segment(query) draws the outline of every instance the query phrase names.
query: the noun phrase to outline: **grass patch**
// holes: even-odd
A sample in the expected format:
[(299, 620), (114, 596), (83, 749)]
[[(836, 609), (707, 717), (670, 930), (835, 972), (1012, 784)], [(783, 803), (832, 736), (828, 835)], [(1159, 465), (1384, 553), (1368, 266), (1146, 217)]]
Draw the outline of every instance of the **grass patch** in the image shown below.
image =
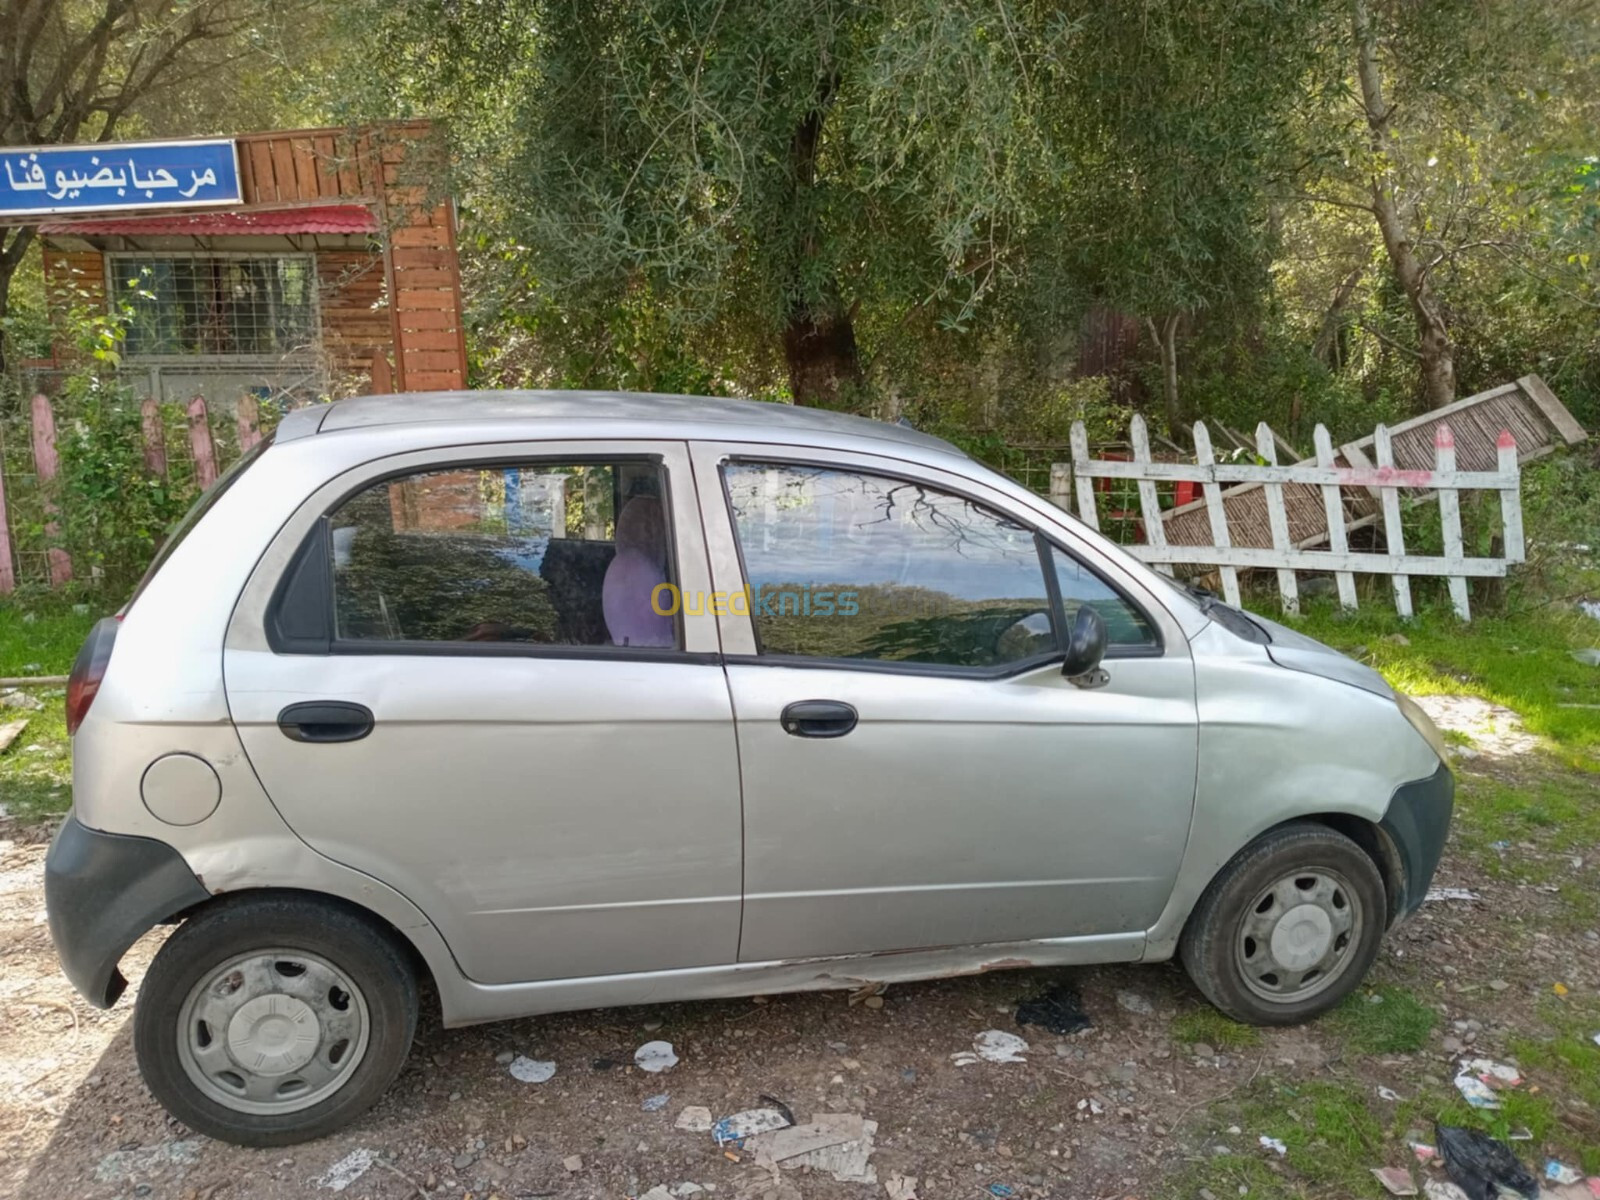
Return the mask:
[[(1211, 1117), (1221, 1125), (1237, 1125), (1243, 1132), (1215, 1139), (1223, 1145), (1238, 1144), (1237, 1152), (1213, 1155), (1166, 1185), (1167, 1196), (1191, 1198), (1203, 1187), (1218, 1197), (1239, 1195), (1243, 1186), (1251, 1197), (1366, 1196), (1375, 1189), (1368, 1167), (1394, 1160), (1394, 1134), (1373, 1114), (1362, 1085), (1322, 1082), (1294, 1085), (1271, 1082), (1256, 1086), (1242, 1098), (1213, 1107)], [(1258, 1143), (1263, 1135), (1281, 1140), (1288, 1151), (1282, 1159)]]
[(1181, 1012), (1172, 1022), (1171, 1031), (1173, 1038), (1180, 1043), (1188, 1045), (1203, 1043), (1219, 1048), (1235, 1049), (1253, 1047), (1261, 1042), (1261, 1032), (1256, 1028), (1235, 1021), (1208, 1005)]
[(91, 606), (81, 613), (65, 602), (51, 600), (33, 604), (15, 601), (0, 602), (0, 676), (47, 675), (67, 674), (91, 627), (101, 614)]
[[(0, 721), (27, 718), (27, 727), (0, 759), (0, 803), (11, 816), (29, 820), (61, 814), (70, 806), (71, 747), (65, 729), (64, 688), (19, 689), (20, 703), (0, 708)], [(80, 646), (97, 617), (95, 609), (78, 613), (70, 603), (49, 599), (31, 603), (19, 601), (0, 602), (0, 676), (59, 675), (68, 673)], [(29, 700), (39, 701), (40, 708), (25, 707)]]
[(1330, 1018), (1335, 1027), (1342, 1033), (1353, 1050), (1366, 1054), (1413, 1053), (1423, 1048), (1438, 1021), (1438, 1014), (1403, 987), (1389, 985), (1372, 989), (1359, 990), (1344, 1001)]
[[(1600, 1069), (1600, 1047), (1593, 1039), (1600, 1034), (1600, 1002), (1550, 998), (1541, 1005), (1541, 1021), (1551, 1032), (1547, 1037), (1526, 1034), (1513, 1038), (1509, 1046), (1530, 1085), (1539, 1086), (1539, 1092), (1530, 1096), (1520, 1091), (1506, 1095), (1505, 1117), (1527, 1125), (1538, 1138), (1547, 1138), (1555, 1148), (1569, 1156), (1564, 1161), (1578, 1161), (1587, 1174), (1600, 1174)], [(1542, 1121), (1542, 1129), (1533, 1127), (1534, 1118)]]
[(1600, 844), (1600, 807), (1595, 801), (1597, 788), (1592, 776), (1559, 771), (1539, 773), (1512, 783), (1484, 775), (1466, 774), (1459, 776), (1456, 819), (1460, 843), (1471, 850), (1487, 852), (1482, 858), (1486, 870), (1495, 875), (1499, 856), (1495, 843), (1534, 843), (1541, 851), (1588, 853)]
[(1529, 731), (1546, 736), (1564, 752), (1570, 764), (1592, 771), (1600, 770), (1600, 709), (1572, 706), (1600, 704), (1600, 669), (1575, 661), (1570, 652), (1600, 643), (1600, 625), (1583, 614), (1546, 609), (1535, 615), (1479, 617), (1463, 624), (1446, 612), (1424, 610), (1410, 623), (1376, 607), (1345, 615), (1332, 607), (1316, 606), (1299, 618), (1287, 618), (1263, 606), (1262, 612), (1373, 666), (1396, 688), (1410, 694), (1469, 694), (1501, 704), (1519, 713)]

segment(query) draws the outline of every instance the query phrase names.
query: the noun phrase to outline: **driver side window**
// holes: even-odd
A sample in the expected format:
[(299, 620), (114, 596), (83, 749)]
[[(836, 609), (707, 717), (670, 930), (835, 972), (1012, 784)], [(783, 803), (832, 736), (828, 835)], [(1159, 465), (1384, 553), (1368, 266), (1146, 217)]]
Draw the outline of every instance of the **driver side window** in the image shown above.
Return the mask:
[(750, 608), (761, 654), (930, 664), (989, 670), (1056, 652), (1048, 589), (1034, 532), (999, 513), (924, 483), (850, 470), (800, 465), (734, 462), (724, 472), (748, 586)]

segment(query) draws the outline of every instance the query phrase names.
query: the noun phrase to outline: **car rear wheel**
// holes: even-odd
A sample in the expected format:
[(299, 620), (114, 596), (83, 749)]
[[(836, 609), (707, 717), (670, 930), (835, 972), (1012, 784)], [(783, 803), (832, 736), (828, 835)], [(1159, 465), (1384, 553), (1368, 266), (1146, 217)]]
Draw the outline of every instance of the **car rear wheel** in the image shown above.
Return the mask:
[(169, 1112), (198, 1132), (243, 1146), (280, 1146), (323, 1136), (353, 1121), (382, 1095), (403, 1066), (414, 1033), (418, 1006), (415, 977), (405, 953), (391, 936), (357, 913), (312, 898), (275, 898), (227, 900), (190, 918), (166, 941), (140, 986), (135, 1013), (135, 1050), (147, 1086)]
[(1382, 876), (1368, 855), (1352, 840), (1324, 826), (1307, 822), (1280, 827), (1256, 840), (1223, 868), (1197, 904), (1180, 943), (1180, 955), (1192, 979), (1211, 1002), (1234, 1019), (1256, 1024), (1294, 1024), (1333, 1008), (1360, 983), (1377, 955), (1386, 922), (1387, 904)]

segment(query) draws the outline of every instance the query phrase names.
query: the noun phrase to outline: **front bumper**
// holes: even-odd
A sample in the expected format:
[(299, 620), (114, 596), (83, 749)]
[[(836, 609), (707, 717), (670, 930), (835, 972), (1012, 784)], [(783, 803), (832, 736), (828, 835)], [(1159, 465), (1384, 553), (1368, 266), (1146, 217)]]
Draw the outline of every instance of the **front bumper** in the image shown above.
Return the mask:
[(79, 992), (96, 1007), (110, 1008), (127, 986), (117, 964), (130, 945), (151, 928), (210, 897), (176, 849), (156, 839), (106, 833), (87, 828), (70, 814), (58, 830), (45, 861), (45, 895), (49, 930), (65, 975)]
[(1414, 913), (1422, 904), (1444, 849), (1453, 809), (1454, 779), (1447, 765), (1441, 762), (1433, 776), (1402, 785), (1395, 791), (1380, 826), (1398, 853), (1403, 871), (1403, 890), (1398, 907), (1401, 918)]

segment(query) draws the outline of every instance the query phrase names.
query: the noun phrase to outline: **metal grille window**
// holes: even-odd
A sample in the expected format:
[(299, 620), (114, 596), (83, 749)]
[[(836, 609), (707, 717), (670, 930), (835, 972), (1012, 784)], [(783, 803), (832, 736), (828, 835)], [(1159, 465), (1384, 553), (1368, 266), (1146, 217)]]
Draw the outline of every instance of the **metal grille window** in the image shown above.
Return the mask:
[(130, 357), (200, 357), (242, 358), (277, 357), (312, 348), (316, 336), (315, 275), (310, 255), (121, 255), (111, 257), (112, 288), (119, 293), (133, 280), (133, 314), (127, 330), (125, 350)]

